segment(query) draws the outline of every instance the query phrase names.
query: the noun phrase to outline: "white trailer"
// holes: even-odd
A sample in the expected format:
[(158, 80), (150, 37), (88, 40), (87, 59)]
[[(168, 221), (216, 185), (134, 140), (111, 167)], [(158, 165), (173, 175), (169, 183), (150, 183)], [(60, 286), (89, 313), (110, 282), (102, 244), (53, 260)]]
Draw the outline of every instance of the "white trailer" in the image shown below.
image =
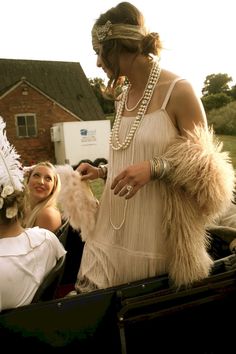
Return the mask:
[(93, 161), (98, 158), (103, 158), (108, 160), (109, 146), (109, 138), (111, 126), (110, 124), (110, 120), (99, 120), (95, 121), (89, 121), (67, 122), (55, 123), (51, 128), (51, 139), (54, 143), (56, 163), (59, 165), (64, 164), (77, 165), (82, 159), (89, 159)]

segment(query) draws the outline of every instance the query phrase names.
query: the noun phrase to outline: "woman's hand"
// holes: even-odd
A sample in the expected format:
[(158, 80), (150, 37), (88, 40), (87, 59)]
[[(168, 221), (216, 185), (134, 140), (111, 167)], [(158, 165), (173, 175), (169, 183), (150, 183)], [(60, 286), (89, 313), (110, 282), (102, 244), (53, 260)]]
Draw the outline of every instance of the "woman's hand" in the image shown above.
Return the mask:
[(114, 194), (119, 194), (119, 196), (125, 196), (126, 199), (129, 199), (134, 196), (139, 189), (151, 180), (150, 162), (148, 161), (144, 161), (144, 162), (137, 164), (129, 166), (118, 175), (115, 178), (112, 183), (111, 188), (112, 189), (114, 190)]
[(81, 180), (93, 180), (99, 178), (99, 168), (96, 167), (91, 165), (88, 163), (81, 163), (76, 169), (81, 175)]

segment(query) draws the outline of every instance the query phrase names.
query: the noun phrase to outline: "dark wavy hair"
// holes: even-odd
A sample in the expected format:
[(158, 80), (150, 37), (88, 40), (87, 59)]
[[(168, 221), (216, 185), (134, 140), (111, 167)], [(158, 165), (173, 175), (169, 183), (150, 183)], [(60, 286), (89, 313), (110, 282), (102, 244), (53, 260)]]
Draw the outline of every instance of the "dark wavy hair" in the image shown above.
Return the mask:
[[(151, 32), (147, 34), (142, 40), (122, 39), (112, 39), (104, 41), (102, 45), (101, 57), (106, 67), (110, 69), (112, 73), (112, 75), (108, 83), (108, 88), (115, 88), (118, 82), (120, 84), (120, 72), (119, 57), (121, 53), (125, 51), (131, 53), (142, 54), (148, 57), (152, 55), (160, 55), (162, 47), (161, 41), (158, 33)], [(145, 22), (143, 14), (133, 5), (128, 2), (120, 2), (117, 6), (113, 7), (106, 12), (100, 15), (100, 17), (95, 22), (94, 26), (99, 26), (104, 25), (107, 21), (111, 21), (112, 24), (127, 24), (139, 26), (145, 28)]]

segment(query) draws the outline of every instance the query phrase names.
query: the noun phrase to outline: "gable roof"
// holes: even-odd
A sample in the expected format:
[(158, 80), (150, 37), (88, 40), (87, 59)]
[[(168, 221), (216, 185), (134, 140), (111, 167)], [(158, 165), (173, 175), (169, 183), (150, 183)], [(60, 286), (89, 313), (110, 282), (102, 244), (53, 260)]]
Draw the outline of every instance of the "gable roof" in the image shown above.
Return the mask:
[(45, 61), (35, 60), (1, 59), (0, 60), (0, 96), (14, 85), (16, 85), (19, 81), (26, 80), (40, 90), (64, 107), (73, 113), (79, 118), (83, 120), (95, 120), (104, 119), (104, 114), (100, 105), (81, 67), (80, 63), (76, 62)]

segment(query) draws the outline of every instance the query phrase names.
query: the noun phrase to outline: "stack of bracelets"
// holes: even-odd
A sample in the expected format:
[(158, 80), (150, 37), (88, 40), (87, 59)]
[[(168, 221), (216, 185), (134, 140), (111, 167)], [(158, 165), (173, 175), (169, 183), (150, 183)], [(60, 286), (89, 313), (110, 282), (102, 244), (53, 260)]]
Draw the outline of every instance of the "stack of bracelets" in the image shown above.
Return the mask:
[(161, 179), (167, 175), (170, 169), (169, 163), (164, 159), (160, 157), (154, 157), (154, 158), (150, 160), (151, 176), (151, 178), (152, 180)]
[(107, 175), (107, 163), (106, 165), (104, 164), (105, 165), (100, 165), (98, 168), (98, 178), (106, 179)]
[[(161, 179), (167, 175), (170, 169), (169, 163), (164, 159), (160, 157), (154, 157), (154, 158), (150, 160), (151, 176), (151, 178), (152, 180)], [(98, 168), (98, 178), (106, 179), (107, 175), (107, 165), (100, 165)]]

